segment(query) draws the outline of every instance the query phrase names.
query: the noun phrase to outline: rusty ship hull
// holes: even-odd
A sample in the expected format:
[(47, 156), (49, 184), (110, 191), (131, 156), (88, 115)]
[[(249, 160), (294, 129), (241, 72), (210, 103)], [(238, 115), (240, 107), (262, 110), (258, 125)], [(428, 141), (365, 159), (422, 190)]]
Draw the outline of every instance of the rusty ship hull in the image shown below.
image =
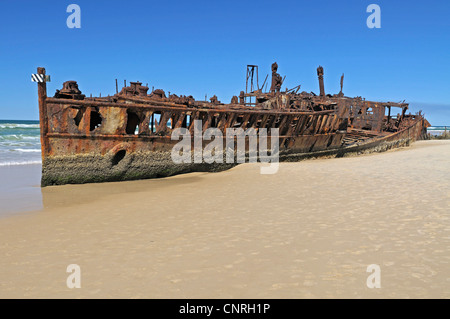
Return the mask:
[[(55, 97), (47, 97), (46, 83), (38, 83), (42, 150), (42, 186), (130, 180), (163, 177), (198, 171), (214, 172), (232, 168), (237, 163), (174, 163), (170, 153), (178, 141), (170, 137), (176, 128), (184, 128), (194, 135), (194, 120), (202, 120), (201, 133), (212, 127), (224, 131), (229, 128), (240, 129), (278, 129), (279, 161), (294, 161), (314, 157), (337, 157), (368, 152), (378, 152), (396, 147), (405, 146), (426, 135), (426, 128), (429, 124), (421, 114), (406, 114), (407, 103), (373, 102), (358, 98), (345, 97), (341, 92), (335, 95), (324, 95), (322, 70), (318, 70), (321, 95), (293, 90), (280, 91), (280, 76), (275, 73), (272, 77), (272, 86), (269, 92), (263, 93), (259, 86), (234, 97), (230, 104), (223, 104), (214, 96), (210, 102), (196, 101), (191, 97), (171, 95), (167, 97), (162, 90), (154, 90), (147, 95), (148, 87), (134, 81), (113, 96), (90, 98), (83, 96), (75, 81), (65, 82), (62, 90), (56, 92)], [(395, 116), (391, 116), (391, 108), (402, 110)], [(45, 74), (45, 69), (38, 67), (38, 74)], [(244, 143), (250, 144), (247, 136)], [(210, 142), (203, 141), (203, 147)]]

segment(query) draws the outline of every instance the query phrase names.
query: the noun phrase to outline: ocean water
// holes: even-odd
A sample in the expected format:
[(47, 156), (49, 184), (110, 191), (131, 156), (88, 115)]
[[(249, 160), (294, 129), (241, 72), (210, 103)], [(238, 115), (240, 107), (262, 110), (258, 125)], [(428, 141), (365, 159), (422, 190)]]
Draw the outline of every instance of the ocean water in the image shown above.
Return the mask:
[(27, 121), (23, 120), (19, 121), (15, 120), (0, 120), (0, 166), (22, 165), (33, 164), (41, 164), (41, 151), (40, 136), (39, 121)]
[(432, 126), (427, 129), (427, 132), (431, 134), (432, 135), (441, 135), (445, 133), (445, 132), (450, 133), (450, 125), (448, 126)]

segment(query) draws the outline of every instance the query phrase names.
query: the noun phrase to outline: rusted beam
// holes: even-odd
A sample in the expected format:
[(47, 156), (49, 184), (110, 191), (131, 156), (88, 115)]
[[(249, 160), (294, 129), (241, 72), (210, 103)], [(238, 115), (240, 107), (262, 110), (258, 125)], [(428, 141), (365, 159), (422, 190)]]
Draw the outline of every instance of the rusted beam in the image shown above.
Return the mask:
[(287, 122), (288, 124), (288, 118), (289, 120), (290, 116), (284, 116), (278, 126), (280, 135), (282, 135), (285, 130), (285, 126)]
[(237, 113), (232, 113), (228, 115), (228, 119), (226, 123), (226, 127), (224, 128), (228, 128), (233, 127), (235, 122), (238, 115)]
[[(220, 108), (218, 109), (214, 109), (214, 112), (219, 113), (228, 113), (251, 114), (259, 113), (260, 114), (290, 115), (313, 114), (323, 114), (334, 113), (334, 110), (312, 111), (282, 111), (268, 110), (256, 109), (246, 110), (228, 109)], [(112, 106), (111, 102), (93, 101), (77, 100), (67, 99), (49, 98), (50, 97), (46, 98), (46, 104), (57, 104), (66, 105), (70, 106), (75, 105), (87, 106), (110, 107)], [(184, 106), (178, 106), (174, 107), (170, 106), (150, 105), (139, 104), (131, 103), (114, 103), (113, 106), (116, 107), (130, 109), (130, 108), (151, 109), (155, 111), (182, 111), (193, 110)], [(208, 112), (213, 111), (210, 109), (195, 109), (202, 112)]]
[(227, 121), (227, 114), (225, 113), (221, 113), (219, 116), (217, 127), (218, 128), (223, 131), (225, 128)]
[(160, 122), (157, 127), (156, 130), (155, 134), (159, 134), (166, 131), (167, 129), (167, 123), (170, 118), (172, 115), (172, 113), (170, 112), (165, 112), (161, 115)]
[(205, 132), (211, 125), (213, 118), (210, 112), (207, 112), (204, 117), (202, 129), (202, 132)]
[(245, 130), (247, 126), (249, 120), (251, 116), (251, 114), (248, 114), (248, 113), (244, 115), (242, 121), (241, 125), (240, 127)]
[(286, 133), (282, 133), (282, 135), (291, 136), (293, 132), (297, 126), (298, 122), (300, 122), (300, 119), (298, 119), (297, 123), (294, 124), (294, 119), (290, 119), (292, 120), (288, 123), (291, 123), (288, 128), (287, 132)]
[(198, 111), (193, 111), (191, 115), (190, 123), (188, 128), (191, 135), (195, 134), (194, 133), (194, 122), (199, 119), (199, 116), (200, 112)]
[[(44, 81), (38, 83), (38, 100), (39, 106), (40, 126), (41, 150), (42, 160), (44, 160), (49, 149), (49, 145), (46, 136), (48, 132), (48, 123), (47, 106), (46, 102), (47, 96), (46, 82)], [(46, 69), (41, 67), (37, 67), (37, 73), (43, 75), (45, 80)]]
[(183, 112), (179, 114), (178, 115), (178, 116), (174, 126), (173, 125), (174, 130), (176, 128), (181, 128), (182, 125), (185, 118), (186, 118), (186, 114), (187, 113)]

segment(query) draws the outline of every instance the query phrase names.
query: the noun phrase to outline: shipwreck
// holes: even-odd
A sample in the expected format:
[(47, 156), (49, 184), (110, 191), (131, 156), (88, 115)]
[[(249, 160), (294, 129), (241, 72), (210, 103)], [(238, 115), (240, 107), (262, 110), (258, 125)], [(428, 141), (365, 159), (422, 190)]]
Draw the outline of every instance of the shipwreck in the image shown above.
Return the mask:
[(170, 138), (176, 128), (184, 128), (193, 134), (195, 120), (201, 120), (203, 133), (210, 128), (225, 130), (229, 128), (278, 129), (279, 161), (296, 161), (313, 157), (337, 157), (368, 152), (377, 152), (408, 145), (414, 141), (425, 137), (429, 124), (421, 113), (407, 114), (408, 104), (404, 103), (367, 101), (361, 97), (346, 97), (343, 92), (343, 75), (341, 79), (341, 91), (336, 94), (326, 94), (324, 84), (324, 70), (320, 65), (317, 71), (319, 86), (319, 93), (300, 91), (300, 85), (291, 89), (282, 89), (284, 79), (278, 73), (278, 66), (275, 62), (272, 66), (271, 83), (266, 83), (268, 76), (259, 86), (258, 65), (247, 65), (245, 90), (232, 98), (230, 103), (221, 103), (215, 95), (207, 101), (199, 101), (190, 96), (171, 94), (159, 89), (151, 89), (140, 82), (131, 82), (119, 91), (116, 79), (116, 95), (103, 97), (86, 97), (80, 90), (76, 81), (68, 81), (51, 97), (47, 96), (45, 68), (38, 68), (37, 75), (41, 80), (38, 84), (39, 107), (42, 153), (42, 186), (155, 178), (197, 171), (222, 171), (237, 164), (231, 163), (174, 163), (171, 157), (171, 150), (178, 141)]

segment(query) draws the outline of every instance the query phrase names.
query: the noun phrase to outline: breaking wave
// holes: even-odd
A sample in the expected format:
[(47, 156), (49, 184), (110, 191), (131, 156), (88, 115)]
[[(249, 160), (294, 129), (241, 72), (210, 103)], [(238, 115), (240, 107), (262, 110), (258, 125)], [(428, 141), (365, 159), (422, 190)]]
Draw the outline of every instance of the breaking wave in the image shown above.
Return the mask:
[(14, 149), (11, 151), (21, 152), (25, 152), (25, 153), (29, 152), (29, 153), (31, 152), (32, 154), (32, 152), (36, 153), (40, 153), (42, 151), (39, 149), (25, 149), (17, 148), (19, 149)]
[(40, 164), (43, 162), (39, 160), (35, 160), (33, 161), (20, 161), (4, 162), (0, 162), (0, 167), (5, 166), (10, 166), (25, 165)]
[(8, 123), (2, 123), (4, 124), (0, 124), (0, 129), (4, 129), (2, 130), (9, 129), (18, 129), (16, 128), (25, 129), (38, 129), (40, 128), (39, 124), (26, 124)]

